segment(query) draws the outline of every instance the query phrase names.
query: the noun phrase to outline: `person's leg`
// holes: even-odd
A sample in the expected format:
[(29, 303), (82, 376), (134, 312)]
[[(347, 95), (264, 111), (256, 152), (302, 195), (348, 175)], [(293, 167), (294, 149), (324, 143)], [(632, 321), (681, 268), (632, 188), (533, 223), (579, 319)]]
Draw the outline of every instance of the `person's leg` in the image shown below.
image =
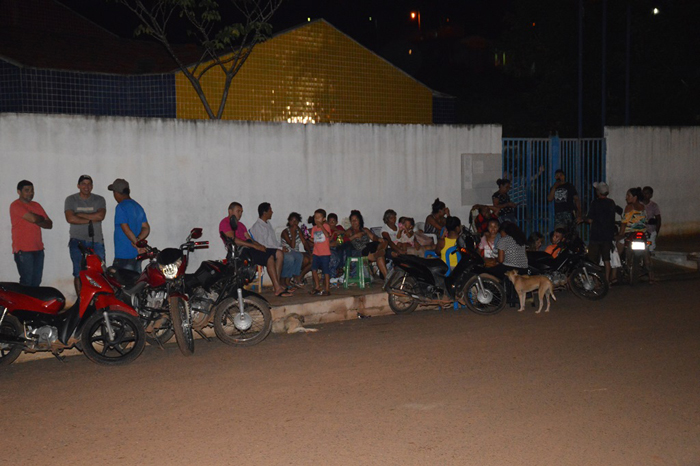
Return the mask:
[(322, 266), (322, 270), (324, 274), (324, 289), (326, 294), (330, 294), (330, 277), (331, 273), (330, 264), (330, 256), (323, 256), (321, 264)]
[(33, 283), (35, 283), (31, 286), (40, 286), (42, 281), (43, 275), (43, 271), (45, 254), (43, 250), (39, 251), (36, 251), (33, 256)]
[(19, 276), (19, 284), (28, 286), (29, 281), (30, 283), (31, 264), (27, 264), (26, 258), (26, 254), (20, 251), (20, 252), (14, 254), (14, 258), (17, 268)]
[(277, 249), (276, 251), (275, 249), (275, 263), (277, 275), (279, 277), (281, 276), (282, 270), (284, 263), (284, 253), (281, 249)]
[(277, 272), (275, 258), (275, 254), (268, 256), (267, 265), (267, 271), (269, 275), (273, 285), (274, 293), (277, 294), (284, 292), (284, 288), (281, 286)]
[(87, 242), (88, 246), (92, 248), (97, 255), (104, 261), (106, 261), (106, 256), (105, 247), (103, 243), (97, 243)]
[(304, 253), (302, 259), (302, 266), (300, 274), (299, 281), (301, 283), (306, 275), (311, 271), (312, 263), (312, 257), (309, 253)]
[(82, 255), (79, 249), (78, 245), (81, 241), (77, 239), (71, 238), (69, 241), (69, 252), (72, 263), (73, 269), (74, 283), (74, 287), (76, 292), (76, 296), (79, 296), (80, 291), (81, 287), (81, 283), (79, 278), (80, 266), (81, 268)]
[(292, 252), (284, 253), (283, 265), (280, 277), (285, 286), (290, 286), (290, 280), (293, 275), (294, 261), (295, 261), (293, 257)]

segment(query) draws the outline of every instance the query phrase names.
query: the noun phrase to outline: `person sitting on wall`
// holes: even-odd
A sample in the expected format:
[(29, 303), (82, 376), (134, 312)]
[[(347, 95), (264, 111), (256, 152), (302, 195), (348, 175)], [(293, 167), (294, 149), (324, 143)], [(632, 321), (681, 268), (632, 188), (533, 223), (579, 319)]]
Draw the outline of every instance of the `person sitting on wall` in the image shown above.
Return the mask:
[(381, 231), (382, 238), (386, 241), (387, 245), (385, 257), (387, 261), (401, 254), (406, 254), (406, 248), (403, 244), (399, 242), (397, 237), (399, 230), (399, 226), (397, 226), (397, 215), (395, 211), (391, 209), (387, 209), (384, 214), (383, 219), (384, 224)]
[[(287, 292), (284, 287), (281, 286), (277, 272), (275, 261), (276, 250), (266, 248), (261, 244), (253, 240), (244, 224), (240, 222), (243, 212), (243, 208), (241, 204), (237, 202), (233, 202), (229, 205), (228, 212), (228, 216), (221, 220), (219, 227), (219, 231), (228, 237), (233, 239), (237, 246), (242, 247), (250, 248), (251, 258), (256, 265), (267, 267), (268, 274), (272, 282), (275, 295), (282, 297), (292, 297), (292, 293)], [(234, 215), (238, 221), (238, 226), (235, 232), (230, 227), (230, 219)]]
[(435, 235), (438, 240), (445, 234), (444, 228), (446, 224), (446, 219), (450, 214), (449, 208), (437, 197), (432, 205), (431, 214), (426, 217), (423, 233)]
[(301, 268), (299, 274), (291, 277), (283, 277), (286, 286), (295, 286), (299, 288), (303, 287), (303, 278), (311, 269), (311, 255), (308, 251), (312, 250), (313, 245), (301, 232), (299, 225), (302, 219), (300, 214), (296, 212), (289, 213), (286, 229), (282, 232), (281, 237), (282, 244), (285, 249), (285, 264), (287, 264), (287, 255), (296, 255), (301, 261)]

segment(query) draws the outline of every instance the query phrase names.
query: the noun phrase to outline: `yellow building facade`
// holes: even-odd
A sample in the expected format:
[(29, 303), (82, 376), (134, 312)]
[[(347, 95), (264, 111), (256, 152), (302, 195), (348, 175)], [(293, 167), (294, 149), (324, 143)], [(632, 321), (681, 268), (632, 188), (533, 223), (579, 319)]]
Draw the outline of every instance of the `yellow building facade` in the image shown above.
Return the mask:
[[(318, 20), (277, 35), (257, 46), (232, 82), (223, 118), (231, 120), (280, 121), (295, 123), (330, 123), (433, 124), (433, 91), (361, 45), (325, 21)], [(208, 119), (207, 115), (198, 96), (185, 76), (180, 71), (176, 75), (176, 103), (177, 119)], [(224, 82), (224, 73), (213, 67), (202, 80), (202, 86), (214, 111), (218, 109)]]

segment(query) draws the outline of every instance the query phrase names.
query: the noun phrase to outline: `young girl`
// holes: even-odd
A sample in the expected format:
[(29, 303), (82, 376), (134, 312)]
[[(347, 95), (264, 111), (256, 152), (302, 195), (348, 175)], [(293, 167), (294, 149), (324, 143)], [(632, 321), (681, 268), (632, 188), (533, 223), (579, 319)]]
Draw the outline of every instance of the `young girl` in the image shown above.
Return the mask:
[(441, 259), (452, 268), (457, 264), (456, 256), (448, 258), (446, 254), (449, 249), (455, 247), (461, 231), (461, 220), (457, 217), (447, 217), (445, 227), (447, 232), (446, 236), (440, 239), (436, 248), (436, 252), (439, 252)]
[(498, 261), (498, 251), (497, 246), (500, 235), (499, 233), (500, 225), (497, 219), (492, 219), (488, 222), (488, 226), (486, 231), (482, 237), (478, 246), (480, 254), (484, 258), (486, 266), (489, 267), (496, 265)]
[[(317, 209), (314, 214), (313, 221), (314, 225), (311, 232), (313, 243), (312, 275), (314, 282), (314, 289), (310, 294), (321, 296), (326, 296), (330, 295), (330, 260), (331, 254), (330, 247), (331, 229), (329, 225), (326, 221), (326, 211), (322, 209)], [(324, 289), (321, 291), (318, 273), (318, 269), (321, 269), (324, 275)]]

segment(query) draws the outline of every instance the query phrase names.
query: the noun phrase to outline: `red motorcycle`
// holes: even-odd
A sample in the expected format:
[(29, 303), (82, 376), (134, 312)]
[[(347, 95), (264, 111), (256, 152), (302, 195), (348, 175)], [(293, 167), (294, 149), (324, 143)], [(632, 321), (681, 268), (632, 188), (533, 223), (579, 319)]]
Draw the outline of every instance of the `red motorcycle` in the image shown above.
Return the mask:
[(134, 309), (116, 298), (114, 289), (105, 277), (103, 264), (99, 256), (82, 247), (83, 269), (79, 274), (81, 289), (77, 300), (71, 308), (65, 309), (65, 298), (59, 290), (51, 287), (31, 287), (9, 282), (0, 282), (0, 365), (11, 364), (23, 352), (49, 351), (60, 360), (64, 360), (60, 354), (64, 349), (78, 348), (93, 362), (108, 365), (126, 364), (136, 359), (145, 347), (145, 332)]
[(194, 340), (191, 315), (187, 295), (185, 291), (184, 279), (189, 253), (195, 250), (208, 248), (208, 241), (191, 241), (202, 236), (202, 228), (193, 228), (185, 242), (178, 248), (167, 248), (161, 251), (148, 245), (145, 239), (136, 245), (146, 251), (137, 258), (138, 260), (150, 259), (149, 263), (140, 274), (131, 270), (108, 268), (107, 273), (113, 284), (119, 288), (118, 298), (131, 305), (138, 313), (146, 332), (146, 338), (149, 343), (161, 346), (175, 336), (181, 351), (186, 357), (194, 353)]

